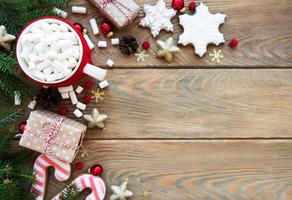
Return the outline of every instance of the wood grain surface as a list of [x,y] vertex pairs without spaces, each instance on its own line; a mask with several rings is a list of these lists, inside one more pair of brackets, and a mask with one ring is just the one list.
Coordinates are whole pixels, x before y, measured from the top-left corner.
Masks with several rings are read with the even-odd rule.
[[[212,13],[220,12],[227,15],[226,22],[220,29],[224,34],[227,44],[219,46],[225,57],[221,63],[212,63],[207,53],[202,59],[194,55],[193,46],[181,47],[181,51],[176,57],[172,63],[168,64],[162,60],[156,58],[154,54],[157,48],[155,44],[156,39],[165,39],[170,36],[177,40],[178,36],[183,32],[182,28],[178,23],[178,17],[173,18],[174,28],[174,34],[163,31],[154,41],[148,29],[139,27],[140,18],[144,16],[142,9],[139,13],[139,17],[135,19],[132,25],[126,27],[125,31],[119,31],[115,30],[116,37],[127,35],[131,35],[137,38],[140,43],[144,41],[150,41],[152,47],[149,53],[150,56],[145,63],[137,63],[134,56],[126,57],[119,52],[118,47],[111,46],[105,49],[98,49],[97,44],[98,40],[108,40],[101,34],[95,38],[91,33],[91,29],[89,23],[89,19],[96,17],[100,23],[104,20],[99,11],[86,0],[78,0],[74,5],[82,5],[88,8],[88,15],[71,14],[69,20],[83,24],[90,32],[89,36],[95,42],[96,46],[93,52],[93,59],[95,64],[103,66],[108,58],[112,58],[115,62],[117,67],[129,67],[133,68],[148,67],[208,67],[289,67],[292,63],[292,25],[291,21],[292,15],[292,3],[288,0],[247,0],[243,1],[225,0],[213,0],[203,1],[210,9]],[[239,39],[239,47],[235,50],[229,48],[228,43],[233,38]],[[144,0],[135,0],[142,8],[143,4],[155,4],[156,1]],[[209,46],[209,53],[215,46]],[[171,0],[167,0],[169,7]]]
[[[280,200],[288,200],[292,199],[292,145],[291,141],[281,140],[271,140],[267,141],[257,140],[218,140],[208,141],[204,140],[192,141],[186,141],[182,140],[176,141],[113,141],[86,141],[85,143],[91,151],[88,157],[84,158],[77,158],[75,162],[82,161],[86,168],[82,171],[73,170],[72,178],[86,171],[87,168],[97,163],[102,164],[105,169],[103,177],[107,184],[108,192],[107,199],[109,199],[110,189],[110,185],[119,183],[127,178],[129,179],[129,187],[135,194],[132,199],[137,200],[144,200],[140,194],[143,188],[150,188],[153,194],[150,199],[157,200],[181,200],[198,199],[223,200],[227,199]],[[50,197],[60,191],[62,184],[57,182],[51,177],[47,197]]]
[[[89,130],[86,137],[92,139],[154,138],[280,138],[292,138],[292,116],[290,110],[292,106],[292,70],[288,69],[283,70],[267,69],[263,70],[257,69],[252,70],[224,69],[201,70],[183,69],[142,69],[138,70],[120,69],[108,71],[108,79],[111,85],[105,90],[104,101],[97,103],[93,102],[87,106],[86,113],[91,112],[92,108],[98,108],[102,113],[106,113],[110,117],[106,122],[107,132],[96,129]],[[68,106],[71,114],[69,116],[75,119],[77,118],[71,113],[75,110],[70,101],[62,101],[61,106]]]

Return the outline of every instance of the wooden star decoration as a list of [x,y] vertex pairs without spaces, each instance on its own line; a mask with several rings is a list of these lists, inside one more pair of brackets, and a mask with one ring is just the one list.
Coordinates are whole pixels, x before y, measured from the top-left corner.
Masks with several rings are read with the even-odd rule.
[[91,91],[93,95],[92,97],[95,98],[96,103],[100,102],[98,101],[103,101],[103,97],[101,97],[105,94],[98,89],[97,90],[93,90]]
[[143,51],[139,51],[133,55],[136,57],[136,61],[139,62],[145,62],[145,58],[149,57],[149,55],[145,53],[144,49]]
[[212,57],[211,62],[217,61],[215,62],[220,63],[220,59],[223,59],[225,57],[221,54],[221,50],[220,48],[217,52],[214,48],[213,51],[213,53],[209,53],[209,56]]
[[120,186],[116,186],[116,185],[111,186],[111,188],[113,192],[114,193],[110,196],[110,200],[127,200],[128,198],[133,196],[133,193],[129,190],[127,189],[128,181],[129,180],[127,180],[122,183],[121,184]]
[[179,22],[183,27],[184,31],[179,37],[178,43],[184,45],[192,44],[195,48],[195,53],[201,57],[207,52],[207,45],[212,44],[218,45],[225,42],[223,34],[219,30],[219,26],[224,23],[226,15],[218,13],[216,14],[211,14],[207,6],[206,6],[201,2],[199,6],[196,9],[196,11],[194,15],[184,14],[179,16]]
[[148,188],[144,188],[141,193],[141,194],[143,197],[143,198],[148,200],[149,198],[150,200],[150,197],[152,194],[151,190]]
[[79,152],[81,154],[81,158],[82,158],[89,155],[89,151],[88,146],[82,146]]
[[10,51],[11,49],[11,44],[9,44],[17,38],[13,35],[7,33],[5,26],[1,25],[0,28],[0,47],[3,47],[6,51]]
[[87,114],[83,115],[84,119],[87,121],[88,121],[88,128],[92,128],[97,127],[104,129],[105,127],[104,123],[102,122],[105,121],[108,117],[108,116],[104,114],[100,114],[98,110],[96,108],[94,109],[93,109],[91,114]]

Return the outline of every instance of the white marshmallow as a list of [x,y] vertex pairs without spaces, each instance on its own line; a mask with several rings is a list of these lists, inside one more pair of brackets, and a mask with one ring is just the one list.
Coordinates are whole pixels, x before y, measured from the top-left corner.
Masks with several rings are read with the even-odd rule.
[[60,26],[57,24],[50,24],[50,29],[55,32],[60,32]]
[[32,71],[31,69],[32,76],[33,76],[38,79],[42,81],[46,80],[45,79],[45,75],[41,72],[38,71],[34,69]]
[[108,59],[106,63],[107,66],[112,67],[114,65],[114,61],[110,59]]
[[76,93],[81,93],[83,91],[83,87],[82,87],[79,85],[75,90]]
[[105,41],[99,41],[98,43],[98,47],[101,48],[106,48],[107,46],[107,42]]
[[36,65],[36,69],[39,71],[43,71],[44,69],[48,68],[51,63],[52,62],[48,60],[44,60],[46,61],[40,62],[40,63]]
[[63,92],[65,93],[60,93],[63,100],[64,99],[69,99],[69,93],[67,92]]
[[109,86],[109,84],[107,80],[105,80],[99,83],[100,90],[101,89],[103,89]]
[[77,65],[77,61],[73,58],[71,58],[73,57],[69,58],[69,63],[68,68],[73,68]]
[[47,74],[45,78],[47,82],[53,82],[57,80],[57,78],[56,74],[49,74],[48,76]]
[[43,72],[45,75],[49,75],[53,73],[53,67],[47,67],[47,68],[43,70]]
[[73,91],[73,86],[71,85],[63,87],[58,87],[58,91],[59,93],[63,93]]
[[112,38],[111,40],[111,44],[114,45],[118,45],[119,43],[119,38]]
[[54,7],[52,11],[58,15],[64,18],[67,18],[68,14],[68,13],[58,8]]
[[107,71],[103,69],[96,66],[92,65],[88,63],[84,68],[83,72],[88,75],[94,78],[95,78],[100,81],[104,80],[105,77],[107,73]]
[[60,49],[63,49],[68,48],[72,46],[72,42],[69,42],[72,40],[60,40],[55,46]]
[[34,110],[37,104],[37,101],[35,100],[34,100],[30,101],[30,103],[28,104],[28,108],[32,110]]
[[79,102],[78,102],[76,106],[77,108],[81,110],[85,110],[86,108],[86,104]]
[[72,6],[72,11],[73,13],[86,14],[86,8],[85,7],[77,6]]
[[89,19],[91,20],[89,21],[94,35],[98,35],[100,33],[97,23],[96,19],[92,18],[93,19]]
[[73,113],[77,118],[80,118],[83,114],[79,109],[75,109]]
[[88,36],[89,35],[84,35],[84,37],[91,51],[94,47],[95,47],[95,46]]
[[70,91],[69,94],[70,99],[72,104],[74,105],[78,103],[78,100],[74,91]]
[[62,64],[60,61],[57,60],[53,62],[53,65],[56,70],[57,70],[66,77],[67,76],[71,73],[71,70],[70,70],[64,66]]

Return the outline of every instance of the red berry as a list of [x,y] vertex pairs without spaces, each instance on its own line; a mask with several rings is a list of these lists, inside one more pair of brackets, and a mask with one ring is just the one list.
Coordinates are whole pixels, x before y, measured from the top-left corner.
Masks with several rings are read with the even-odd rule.
[[145,50],[150,48],[150,43],[147,41],[145,41],[145,43],[144,41],[142,45],[143,49],[145,49]]
[[87,104],[90,103],[91,99],[92,99],[91,96],[87,95],[84,95],[83,99],[83,103]]
[[84,29],[82,25],[79,23],[75,23],[73,24],[76,29],[81,33],[82,33]]
[[92,89],[94,83],[92,82],[94,81],[89,80],[85,82],[84,87],[88,89]]
[[172,8],[175,10],[181,10],[184,6],[184,0],[173,0],[172,3]]
[[190,2],[188,6],[190,11],[195,11],[196,9],[196,3],[194,2]]
[[103,167],[100,165],[96,165],[92,166],[89,170],[89,174],[90,173],[95,176],[99,176],[102,175],[103,171]]
[[229,44],[231,48],[236,48],[238,44],[238,41],[236,39],[232,39],[230,42],[230,44]]
[[21,122],[23,123],[20,123],[18,127],[18,131],[21,133],[23,133],[26,127],[27,122],[26,124],[26,122]]
[[82,170],[84,166],[82,162],[78,162],[75,164],[75,168],[78,170]]
[[66,116],[68,113],[68,108],[64,107],[61,107],[59,111],[60,114]]
[[104,21],[101,25],[101,30],[104,34],[108,34],[111,30],[111,28],[110,24],[109,24],[105,22]]

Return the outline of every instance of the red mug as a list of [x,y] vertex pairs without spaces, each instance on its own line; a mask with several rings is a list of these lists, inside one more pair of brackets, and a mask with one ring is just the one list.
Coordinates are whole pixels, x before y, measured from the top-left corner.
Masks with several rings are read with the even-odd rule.
[[[101,69],[92,65],[85,65],[92,62],[91,59],[91,52],[87,43],[85,39],[78,29],[70,22],[67,20],[63,18],[52,16],[45,16],[47,17],[42,17],[34,20],[30,22],[27,26],[23,28],[18,36],[17,40],[16,49],[16,55],[18,63],[21,69],[28,78],[37,83],[44,86],[57,87],[61,87],[71,85],[87,75],[92,75],[90,74],[86,74],[86,71],[90,71],[99,70]],[[23,58],[20,57],[21,46],[21,42],[19,42],[23,34],[27,29],[29,27],[34,23],[41,20],[52,21],[54,21],[60,24],[64,23],[67,24],[71,32],[75,32],[76,33],[78,37],[77,38],[81,49],[80,58],[76,66],[68,77],[63,78],[63,79],[52,82],[45,82],[38,79],[30,75],[28,71],[28,67],[24,64]],[[86,69],[90,68],[92,69],[86,70]]]

